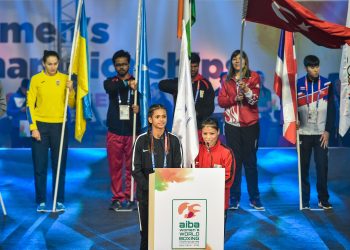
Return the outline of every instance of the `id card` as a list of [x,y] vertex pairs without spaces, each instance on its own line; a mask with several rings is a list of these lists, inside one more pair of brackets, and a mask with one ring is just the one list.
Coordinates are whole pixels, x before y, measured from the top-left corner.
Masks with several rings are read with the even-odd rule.
[[350,96],[347,100],[346,98],[345,105],[345,106],[343,114],[345,116],[350,116],[350,102],[349,98],[350,100]]
[[119,107],[120,115],[119,113],[120,120],[129,120],[130,118],[130,112],[129,105],[119,105]]
[[19,135],[19,137],[31,137],[30,130],[29,122],[26,120],[20,120]]
[[199,95],[200,93],[200,98],[204,98],[204,90],[200,90]]
[[315,124],[317,123],[317,114],[318,114],[317,110],[313,109],[311,110],[309,110],[308,117],[308,123]]
[[345,88],[347,89],[346,94],[346,99],[345,103],[344,114],[342,115],[346,116],[350,116],[350,85],[349,85]]

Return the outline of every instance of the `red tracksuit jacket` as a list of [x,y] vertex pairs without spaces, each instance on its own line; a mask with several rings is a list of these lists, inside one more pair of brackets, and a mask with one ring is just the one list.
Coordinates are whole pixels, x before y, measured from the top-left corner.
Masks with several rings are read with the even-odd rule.
[[225,170],[225,209],[228,209],[229,205],[230,189],[233,183],[236,166],[235,159],[231,149],[222,143],[218,140],[216,145],[212,147],[208,150],[205,144],[200,144],[199,153],[195,160],[197,168],[212,168],[216,165],[221,165]]
[[235,101],[237,94],[237,86],[236,82],[232,77],[230,80],[223,83],[219,92],[218,98],[218,102],[219,106],[225,109],[224,115],[226,123],[238,127],[244,127],[253,125],[259,121],[258,102],[259,95],[260,89],[260,78],[258,74],[251,70],[249,78],[245,78],[241,79],[247,84],[251,91],[246,94],[241,104]]

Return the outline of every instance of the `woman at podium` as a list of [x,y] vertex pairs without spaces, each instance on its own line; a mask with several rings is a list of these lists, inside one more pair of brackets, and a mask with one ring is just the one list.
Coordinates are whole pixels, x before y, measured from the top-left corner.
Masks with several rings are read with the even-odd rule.
[[180,140],[173,134],[166,130],[167,116],[166,108],[160,104],[154,104],[149,108],[148,115],[148,131],[142,134],[136,139],[133,150],[132,163],[132,174],[137,184],[137,197],[138,201],[141,230],[141,240],[140,249],[148,250],[148,189],[149,183],[148,179],[149,174],[153,173],[155,168],[178,168],[181,166],[182,158]]
[[199,148],[199,153],[195,161],[197,168],[225,168],[225,223],[226,219],[227,209],[229,208],[230,190],[233,183],[236,165],[234,157],[231,149],[225,145],[221,143],[219,137],[220,131],[217,119],[209,118],[204,120],[201,125],[203,141]]

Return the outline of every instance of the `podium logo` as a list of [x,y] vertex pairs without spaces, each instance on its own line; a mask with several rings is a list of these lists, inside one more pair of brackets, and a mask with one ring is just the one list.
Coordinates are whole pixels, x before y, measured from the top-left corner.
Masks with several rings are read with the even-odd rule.
[[173,199],[172,204],[172,249],[193,249],[195,248],[206,249],[207,213],[207,199]]
[[178,207],[178,214],[183,216],[183,217],[187,219],[194,218],[196,217],[196,214],[200,212],[199,208],[200,210],[201,205],[196,203],[192,204],[188,202],[182,202]]

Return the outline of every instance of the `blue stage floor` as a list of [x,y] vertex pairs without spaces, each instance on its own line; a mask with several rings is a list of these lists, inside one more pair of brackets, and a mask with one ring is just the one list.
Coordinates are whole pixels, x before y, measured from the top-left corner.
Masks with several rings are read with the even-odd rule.
[[[0,209],[0,249],[139,249],[139,235],[138,216],[136,211],[119,213],[108,210],[110,197],[108,168],[105,149],[70,149],[68,159],[66,185],[66,204],[67,210],[64,214],[37,213],[34,198],[33,168],[31,162],[31,151],[26,149],[0,149],[0,188],[6,207],[8,215],[3,217]],[[296,150],[292,149],[269,149],[265,148],[258,151],[260,194],[267,211],[258,212],[249,208],[245,182],[242,183],[243,194],[239,211],[229,211],[225,239],[225,249],[350,249],[350,148],[330,148],[329,184],[330,200],[334,207],[332,211],[317,210],[317,195],[315,189],[314,168],[312,168],[312,186],[311,211],[299,211],[297,164]],[[51,189],[51,176],[48,180],[48,189]]]

